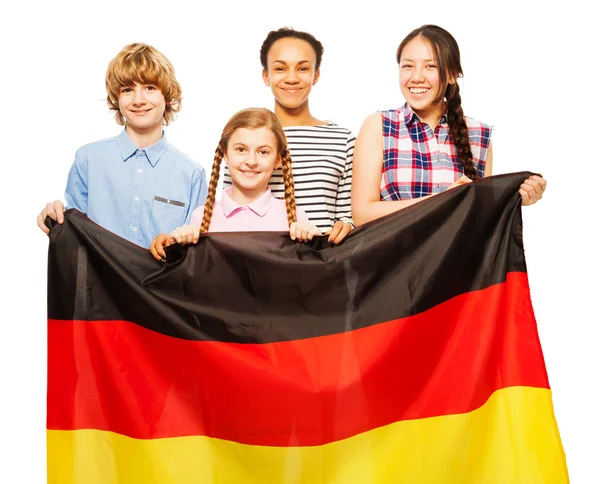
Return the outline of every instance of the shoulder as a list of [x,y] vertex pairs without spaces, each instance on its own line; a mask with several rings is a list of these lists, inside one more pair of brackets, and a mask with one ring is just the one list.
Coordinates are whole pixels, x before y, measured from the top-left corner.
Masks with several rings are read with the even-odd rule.
[[376,112],[380,117],[381,119],[386,120],[390,120],[394,121],[403,120],[406,116],[406,103],[403,107],[399,108],[390,109],[382,110]]
[[363,122],[361,128],[359,132],[359,137],[363,136],[366,134],[376,133],[380,135],[384,117],[383,112],[376,111],[366,117]]
[[327,132],[335,133],[341,135],[349,141],[354,141],[356,137],[354,133],[350,129],[341,126],[332,121],[328,120],[327,125],[323,125],[322,128]]
[[312,126],[288,126],[283,128],[286,136],[302,135],[306,136],[314,135],[312,136],[343,135],[347,135],[351,134],[351,131],[328,120],[328,124]]
[[199,226],[201,225],[204,213],[204,205],[201,205],[193,210],[191,214],[190,223],[191,225],[195,226]]
[[167,143],[167,152],[169,156],[173,161],[175,163],[183,169],[192,173],[198,171],[199,173],[203,173],[206,170],[200,165],[191,157],[180,150],[170,143]]
[[482,130],[489,131],[491,132],[492,128],[493,127],[489,125],[474,118],[467,116],[464,117],[467,127],[470,129],[478,129]]
[[77,149],[77,154],[87,155],[92,154],[106,150],[107,148],[116,147],[118,146],[118,136],[102,139],[85,144],[81,146]]
[[354,134],[347,128],[328,122],[330,124],[313,126],[294,126],[284,127],[284,131],[291,151],[295,150],[303,145],[320,146],[338,149],[341,147],[345,150],[348,143],[354,142],[355,138]]

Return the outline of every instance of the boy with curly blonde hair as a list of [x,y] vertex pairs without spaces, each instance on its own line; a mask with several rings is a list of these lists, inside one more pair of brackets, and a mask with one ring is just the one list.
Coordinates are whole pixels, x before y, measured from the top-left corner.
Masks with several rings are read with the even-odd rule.
[[[207,192],[206,176],[203,169],[169,143],[162,128],[173,121],[181,106],[182,93],[172,65],[164,55],[152,46],[142,43],[134,43],[126,46],[109,64],[106,75],[107,104],[114,113],[116,122],[124,128],[118,136],[84,145],[76,152],[75,160],[69,173],[65,194],[67,208],[75,208],[103,227],[140,246],[147,248],[158,233],[170,233],[173,229],[189,222],[194,209],[204,204]],[[62,224],[65,206],[58,200],[47,204],[38,217],[37,224],[45,233],[49,231],[45,224],[46,216]]]

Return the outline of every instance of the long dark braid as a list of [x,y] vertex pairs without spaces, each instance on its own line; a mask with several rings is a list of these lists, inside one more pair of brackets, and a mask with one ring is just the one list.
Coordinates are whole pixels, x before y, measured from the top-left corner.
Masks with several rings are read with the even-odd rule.
[[473,161],[473,156],[469,140],[468,128],[467,128],[461,103],[460,88],[455,81],[453,84],[449,84],[446,90],[447,110],[447,119],[450,133],[450,137],[455,147],[458,158],[463,168],[464,174],[472,180],[477,180],[479,177]]
[[284,192],[288,222],[289,225],[297,221],[296,208],[293,177],[292,172],[292,161],[290,153],[286,146],[282,155],[282,167],[284,186]]
[[207,198],[204,207],[203,217],[200,229],[200,233],[204,233],[208,231],[211,222],[216,195],[216,190],[220,175],[220,167],[224,154],[224,152],[221,143],[216,147],[214,158],[208,190]]

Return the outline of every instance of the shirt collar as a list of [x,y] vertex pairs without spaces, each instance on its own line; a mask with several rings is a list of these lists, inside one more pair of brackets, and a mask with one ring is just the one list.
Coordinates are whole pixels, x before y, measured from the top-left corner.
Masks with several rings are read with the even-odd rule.
[[[405,103],[401,109],[403,113],[404,117],[405,123],[408,126],[416,120],[419,122],[423,122],[420,118],[417,113],[415,113],[408,103]],[[447,123],[447,113],[445,113],[438,122],[438,125],[445,124]]]
[[[259,216],[262,217],[266,214],[272,202],[273,198],[270,188],[266,192],[247,206],[251,210]],[[221,204],[225,216],[228,217],[238,210],[242,208],[243,206],[234,201],[230,196],[232,188],[228,187],[223,192],[221,200]]]
[[[146,157],[152,166],[155,166],[167,149],[168,142],[163,130],[161,139],[152,145],[144,149]],[[126,129],[124,129],[117,138],[123,162],[126,161],[137,153],[138,149],[139,149],[131,139],[127,133]]]

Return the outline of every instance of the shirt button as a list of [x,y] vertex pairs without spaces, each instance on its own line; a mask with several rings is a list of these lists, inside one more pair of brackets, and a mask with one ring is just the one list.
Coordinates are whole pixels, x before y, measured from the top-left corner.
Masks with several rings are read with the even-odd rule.
[[135,196],[134,199],[136,202],[139,201],[139,197]]
[[137,230],[137,227],[133,227],[132,231],[135,232],[137,232],[138,228]]
[[436,188],[440,188],[441,186],[438,182],[436,185]]
[[143,172],[143,170],[142,169],[138,169],[137,172],[138,174],[142,174]]

